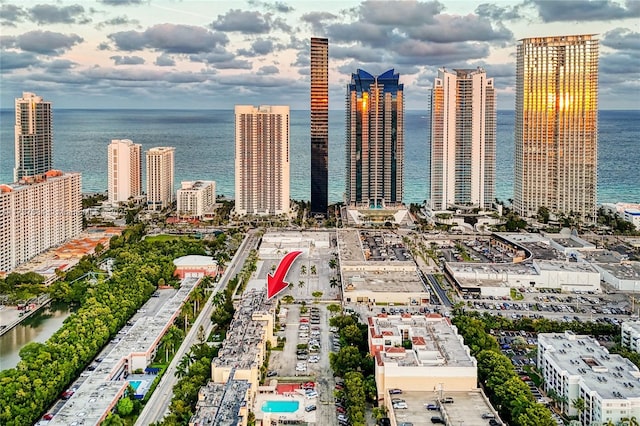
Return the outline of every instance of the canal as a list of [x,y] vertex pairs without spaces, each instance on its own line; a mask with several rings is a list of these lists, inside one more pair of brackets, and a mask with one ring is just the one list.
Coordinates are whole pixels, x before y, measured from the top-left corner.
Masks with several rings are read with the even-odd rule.
[[10,369],[16,366],[20,359],[19,353],[23,346],[30,342],[45,342],[61,327],[63,322],[72,312],[67,304],[61,303],[51,303],[47,307],[36,313],[0,337],[0,370]]

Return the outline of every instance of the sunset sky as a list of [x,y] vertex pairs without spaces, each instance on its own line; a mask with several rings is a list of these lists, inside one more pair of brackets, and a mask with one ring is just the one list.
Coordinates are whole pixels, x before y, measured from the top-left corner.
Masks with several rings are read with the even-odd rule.
[[1,20],[0,99],[2,108],[13,108],[14,99],[24,91],[36,92],[59,108],[121,108],[232,109],[235,104],[289,105],[293,109],[309,109],[309,37],[329,37],[330,107],[339,111],[344,108],[345,86],[359,67],[375,75],[393,67],[405,85],[406,108],[427,110],[428,92],[438,68],[484,67],[498,88],[499,109],[514,109],[515,57],[517,40],[528,37],[579,34],[597,34],[600,41],[600,109],[640,109],[640,0],[615,1],[557,0],[498,1],[490,3],[467,1],[300,1],[158,0],[0,1]]

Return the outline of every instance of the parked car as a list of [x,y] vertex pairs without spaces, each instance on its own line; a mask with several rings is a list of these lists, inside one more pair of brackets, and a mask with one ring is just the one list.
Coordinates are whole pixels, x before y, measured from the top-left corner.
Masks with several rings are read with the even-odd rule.
[[316,405],[310,405],[305,407],[305,411],[308,412],[315,411],[317,409]]
[[396,394],[402,394],[402,390],[401,389],[393,388],[391,389],[389,389],[389,394],[393,395]]
[[485,419],[495,419],[495,415],[492,413],[484,413],[483,415],[482,413],[482,418]]
[[438,405],[432,403],[430,404],[426,404],[427,411],[428,410],[439,410],[439,409]]
[[444,420],[441,417],[437,416],[432,416],[431,418],[431,422],[435,424],[445,424]]
[[396,409],[408,409],[408,405],[404,402],[401,402],[393,404],[393,408]]
[[443,403],[453,403],[454,401],[453,397],[444,397],[446,398],[442,398],[440,402]]
[[271,370],[273,371],[268,371],[266,375],[266,377],[273,377],[278,375],[278,373],[279,372]]

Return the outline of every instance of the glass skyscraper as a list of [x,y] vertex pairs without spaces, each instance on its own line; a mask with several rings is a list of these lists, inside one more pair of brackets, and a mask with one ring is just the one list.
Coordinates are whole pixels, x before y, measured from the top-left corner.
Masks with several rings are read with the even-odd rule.
[[399,75],[391,69],[376,77],[360,69],[352,75],[351,82],[347,85],[346,106],[346,189],[345,200],[348,205],[367,208],[380,208],[396,206],[402,203],[403,193],[404,139],[404,108],[403,85],[399,81]]
[[328,205],[328,109],[328,38],[311,38],[310,68],[311,76],[310,117],[311,131],[311,212],[317,214],[326,214]]
[[45,100],[33,93],[24,92],[22,98],[16,98],[15,103],[15,158],[14,181],[18,181],[23,177],[43,174],[53,168],[52,155],[52,115],[51,102]]
[[536,216],[540,207],[545,207],[553,214],[572,214],[588,222],[595,220],[596,214],[597,176],[598,42],[593,35],[574,35],[522,39],[517,49],[514,188],[514,208],[517,213],[526,217]]

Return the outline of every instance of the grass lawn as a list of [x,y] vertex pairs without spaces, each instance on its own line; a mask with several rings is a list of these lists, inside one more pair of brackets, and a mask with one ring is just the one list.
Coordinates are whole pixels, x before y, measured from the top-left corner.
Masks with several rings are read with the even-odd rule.
[[147,236],[144,241],[153,242],[163,242],[182,239],[190,239],[193,237],[187,236],[172,235],[164,234],[160,234],[162,235],[151,236]]

